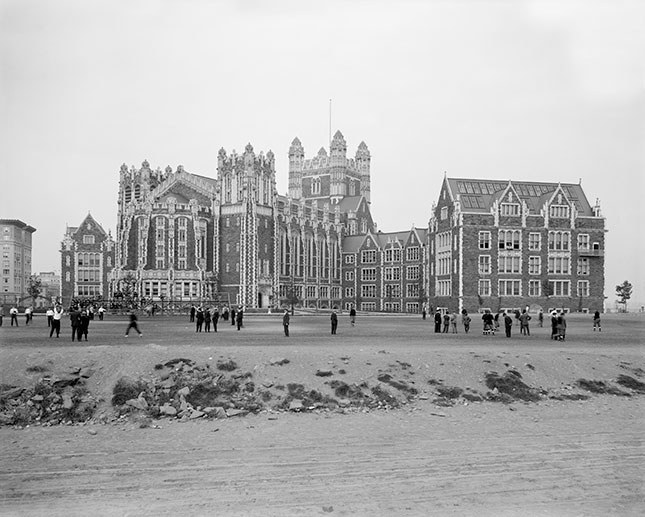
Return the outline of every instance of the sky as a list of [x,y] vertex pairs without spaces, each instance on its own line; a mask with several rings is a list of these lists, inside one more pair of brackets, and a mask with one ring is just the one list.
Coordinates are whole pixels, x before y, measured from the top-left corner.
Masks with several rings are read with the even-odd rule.
[[371,151],[372,213],[380,231],[396,231],[427,225],[445,173],[451,177],[581,183],[592,206],[598,197],[606,220],[606,307],[614,308],[616,285],[628,279],[634,286],[630,308],[645,304],[644,244],[645,108],[645,2],[620,0],[543,1],[437,0],[214,1],[200,0],[0,0],[0,218],[19,219],[35,227],[32,271],[60,271],[60,244],[67,226],[78,226],[89,212],[106,229],[115,233],[119,169],[122,163],[138,166],[147,159],[153,168],[183,165],[188,172],[215,177],[218,149],[242,151],[248,142],[258,151],[275,152],[278,192],[287,194],[289,144],[298,136],[309,159],[329,143],[331,98],[331,131],[342,131],[351,157],[363,140]]

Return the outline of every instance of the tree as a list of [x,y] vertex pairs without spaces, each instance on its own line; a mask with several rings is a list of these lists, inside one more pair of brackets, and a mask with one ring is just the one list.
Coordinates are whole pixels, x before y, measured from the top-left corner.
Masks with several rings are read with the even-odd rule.
[[616,294],[618,298],[618,302],[623,305],[623,312],[627,312],[626,305],[627,307],[627,302],[631,297],[633,287],[631,283],[626,280],[621,284],[616,286]]
[[36,299],[39,297],[42,291],[42,283],[40,279],[37,275],[31,275],[28,282],[27,291],[28,295],[32,298],[32,307],[35,306]]
[[284,295],[281,299],[281,303],[285,305],[289,305],[292,316],[294,313],[294,306],[300,304],[301,300],[293,284],[286,286]]

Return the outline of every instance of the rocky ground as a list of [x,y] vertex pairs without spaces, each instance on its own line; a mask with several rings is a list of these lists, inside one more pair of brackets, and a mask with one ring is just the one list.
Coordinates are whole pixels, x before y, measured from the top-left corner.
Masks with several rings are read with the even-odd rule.
[[[607,493],[596,507],[623,513],[642,508],[642,446],[645,363],[643,359],[643,320],[637,316],[605,317],[603,333],[593,333],[586,317],[571,316],[567,342],[550,342],[547,329],[534,328],[532,337],[483,336],[475,331],[468,335],[435,335],[421,318],[363,316],[353,328],[342,318],[338,336],[328,335],[328,320],[322,317],[297,316],[292,319],[291,338],[283,337],[279,317],[250,316],[242,332],[221,324],[218,334],[196,334],[183,318],[143,318],[143,337],[122,337],[126,322],[112,319],[92,324],[88,343],[73,343],[66,337],[49,339],[41,320],[27,328],[1,328],[0,438],[13,440],[0,461],[6,473],[0,485],[5,495],[0,510],[26,512],[60,502],[53,488],[33,497],[32,468],[21,443],[32,443],[34,435],[67,458],[74,443],[84,461],[92,461],[88,451],[120,449],[136,456],[143,443],[162,451],[171,472],[185,467],[183,459],[163,447],[170,438],[190,441],[185,433],[204,437],[207,456],[223,452],[212,441],[214,431],[243,456],[234,440],[252,429],[254,461],[260,461],[265,450],[268,470],[282,471],[284,458],[271,451],[278,444],[297,456],[306,453],[307,444],[326,443],[333,455],[364,449],[364,461],[354,458],[356,470],[379,485],[381,471],[390,480],[394,513],[425,513],[431,502],[408,494],[399,483],[411,476],[409,461],[392,458],[394,472],[377,458],[380,445],[414,450],[415,464],[429,461],[434,447],[459,446],[460,474],[471,476],[467,455],[489,454],[471,443],[473,428],[480,428],[481,447],[497,447],[496,438],[515,440],[517,459],[536,456],[523,466],[513,466],[514,475],[527,476],[537,465],[550,463],[549,455],[540,456],[540,445],[557,450],[558,437],[586,422],[625,445],[622,450],[585,445],[585,440],[601,440],[595,429],[567,441],[588,452],[591,463],[597,450],[622,486],[620,498]],[[221,493],[240,496],[244,507],[227,506],[225,514],[252,514],[327,513],[391,513],[372,495],[354,503],[309,505],[295,493],[293,504],[256,497],[257,505],[248,496],[229,487]],[[458,491],[456,508],[465,511],[478,501],[499,512],[494,495],[473,478],[475,496]],[[104,502],[117,505],[114,513],[148,513],[145,507],[129,507],[125,498],[109,490]],[[537,498],[535,505],[546,504],[546,515],[585,514],[584,497],[570,507],[550,506]],[[204,507],[187,504],[157,505],[155,514],[168,507],[202,514]],[[592,481],[573,483],[587,497],[597,492]],[[316,461],[328,464],[318,455],[306,484],[309,492],[315,487]],[[139,487],[144,495],[165,500],[158,486],[152,491]],[[433,440],[433,432],[453,435],[454,443]],[[87,472],[105,477],[107,466],[102,462]],[[65,496],[84,500],[98,489],[89,487],[86,493]],[[322,488],[335,486],[332,466]],[[200,484],[191,475],[185,482],[198,493]],[[575,460],[575,455],[558,460],[560,468]],[[529,495],[531,486],[521,482],[516,489]],[[541,434],[526,441],[533,428],[541,428]],[[46,451],[32,451],[42,461]],[[426,426],[434,431],[426,437],[422,431]],[[454,475],[455,465],[444,465]],[[488,482],[489,472],[478,478]],[[554,481],[547,476],[537,483]]]

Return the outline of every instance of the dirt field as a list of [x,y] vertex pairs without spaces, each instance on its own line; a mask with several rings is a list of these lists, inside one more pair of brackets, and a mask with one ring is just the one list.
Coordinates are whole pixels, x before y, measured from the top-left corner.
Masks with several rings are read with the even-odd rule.
[[[45,322],[38,319],[29,328],[0,327],[0,384],[30,387],[42,374],[59,374],[74,368],[92,368],[86,387],[103,400],[93,421],[84,425],[0,427],[0,515],[446,515],[642,515],[645,511],[645,396],[615,384],[621,374],[643,381],[645,320],[640,315],[604,316],[602,333],[592,333],[589,316],[570,316],[566,343],[550,342],[547,329],[532,328],[531,337],[522,337],[482,336],[476,323],[471,334],[435,335],[428,319],[360,315],[355,328],[342,316],[338,336],[330,336],[327,317],[293,317],[290,338],[283,337],[279,316],[249,316],[242,332],[221,324],[218,334],[197,334],[183,318],[142,318],[143,337],[124,337],[125,321],[110,319],[92,323],[88,343],[72,343],[64,326],[64,337],[48,339]],[[416,394],[399,409],[383,410],[350,407],[320,408],[299,413],[270,409],[238,418],[186,420],[161,418],[144,427],[130,418],[116,419],[109,403],[114,385],[120,377],[151,378],[158,363],[184,357],[203,364],[232,359],[259,385],[276,386],[297,383],[325,393],[331,380],[395,389],[377,380],[385,373],[415,389]],[[438,386],[457,387],[468,393],[486,395],[486,372],[520,372],[523,382],[544,394],[538,402],[470,402],[458,396],[449,406],[437,403]],[[590,394],[575,383],[580,379],[602,381],[633,396]],[[587,394],[588,400],[557,400],[561,394]],[[322,369],[332,373],[326,378],[314,374]],[[275,365],[275,358],[290,360],[287,364]]]

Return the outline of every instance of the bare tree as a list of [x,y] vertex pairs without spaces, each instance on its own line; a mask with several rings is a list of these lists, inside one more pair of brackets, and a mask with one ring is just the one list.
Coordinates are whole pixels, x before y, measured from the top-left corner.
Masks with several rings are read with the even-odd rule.
[[627,302],[631,297],[633,287],[631,283],[626,280],[621,284],[616,286],[616,294],[618,298],[618,302],[623,305],[623,312],[627,312]]

